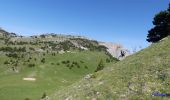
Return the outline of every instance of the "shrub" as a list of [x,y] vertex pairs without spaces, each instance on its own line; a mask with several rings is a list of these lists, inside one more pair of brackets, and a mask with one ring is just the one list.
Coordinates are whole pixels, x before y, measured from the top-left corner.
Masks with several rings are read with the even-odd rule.
[[25,100],[30,100],[30,98],[25,98]]
[[10,64],[10,62],[9,61],[5,61],[4,64]]
[[45,58],[42,58],[41,61],[43,63],[45,63]]
[[106,61],[108,63],[110,63],[110,59],[107,58]]
[[6,54],[6,56],[14,58],[19,58],[19,56],[15,53],[8,53],[10,54]]
[[45,92],[44,92],[41,98],[42,99],[46,98],[47,96]]
[[60,63],[57,63],[57,65],[60,65]]
[[36,50],[32,47],[29,47],[29,50],[35,51]]
[[66,61],[62,61],[62,64],[66,64]]
[[53,53],[52,52],[52,56],[55,56],[57,54]]
[[69,61],[68,59],[66,62],[67,64],[71,62]]
[[30,67],[35,67],[35,64],[28,64],[28,67],[32,68]]
[[74,67],[73,63],[70,67],[69,65],[69,69],[72,69]]
[[45,38],[46,36],[44,34],[39,36],[42,38]]
[[89,68],[85,65],[84,68],[87,69]]
[[105,67],[104,66],[103,60],[101,60],[98,65],[95,71],[96,72],[101,70]]
[[80,65],[78,63],[77,68],[80,68]]

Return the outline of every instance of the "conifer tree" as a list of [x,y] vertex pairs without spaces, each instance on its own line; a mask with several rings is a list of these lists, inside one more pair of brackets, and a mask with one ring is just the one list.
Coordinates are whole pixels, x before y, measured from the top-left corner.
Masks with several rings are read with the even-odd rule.
[[169,34],[170,36],[170,5],[169,3],[169,8],[167,10],[159,12],[160,13],[156,14],[153,20],[153,23],[154,27],[148,31],[147,41],[150,42],[154,43],[162,39],[163,38],[168,36]]

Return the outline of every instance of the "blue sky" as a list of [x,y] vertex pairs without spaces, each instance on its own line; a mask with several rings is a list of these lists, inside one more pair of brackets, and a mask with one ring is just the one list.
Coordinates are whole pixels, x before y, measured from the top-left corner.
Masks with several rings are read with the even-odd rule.
[[61,33],[87,36],[87,37],[101,41],[111,42],[123,44],[126,48],[131,49],[140,46],[145,47],[149,45],[146,41],[147,32],[152,26],[152,20],[155,14],[162,10],[167,9],[169,0],[0,0],[0,26],[10,32],[14,32],[23,35],[33,35],[41,33]]

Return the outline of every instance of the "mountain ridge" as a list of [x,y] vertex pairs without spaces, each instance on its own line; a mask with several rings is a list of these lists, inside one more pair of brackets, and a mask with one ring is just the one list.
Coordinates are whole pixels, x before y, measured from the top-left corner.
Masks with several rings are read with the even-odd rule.
[[130,51],[126,49],[121,45],[120,44],[116,44],[109,42],[103,42],[91,39],[88,38],[84,36],[70,35],[58,34],[52,33],[48,33],[39,35],[27,36],[19,36],[15,33],[10,33],[2,29],[0,29],[0,33],[4,35],[2,36],[8,37],[8,42],[13,42],[11,43],[20,42],[27,42],[38,41],[40,40],[44,42],[61,42],[68,41],[72,42],[75,46],[85,50],[87,50],[87,47],[84,47],[80,45],[78,47],[78,43],[77,43],[74,41],[71,40],[76,39],[81,39],[87,41],[85,42],[89,41],[93,41],[97,43],[97,45],[101,46],[105,46],[107,49],[106,51],[111,55],[116,58],[120,60],[121,60],[130,55]]

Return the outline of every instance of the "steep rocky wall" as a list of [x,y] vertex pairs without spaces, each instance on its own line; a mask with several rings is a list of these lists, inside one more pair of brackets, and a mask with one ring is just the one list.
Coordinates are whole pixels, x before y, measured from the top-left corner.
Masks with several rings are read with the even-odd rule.
[[109,43],[105,42],[103,42],[99,43],[99,44],[104,46],[108,48],[107,51],[114,57],[120,60],[121,60],[130,55],[130,51],[124,48],[122,45],[118,44]]

